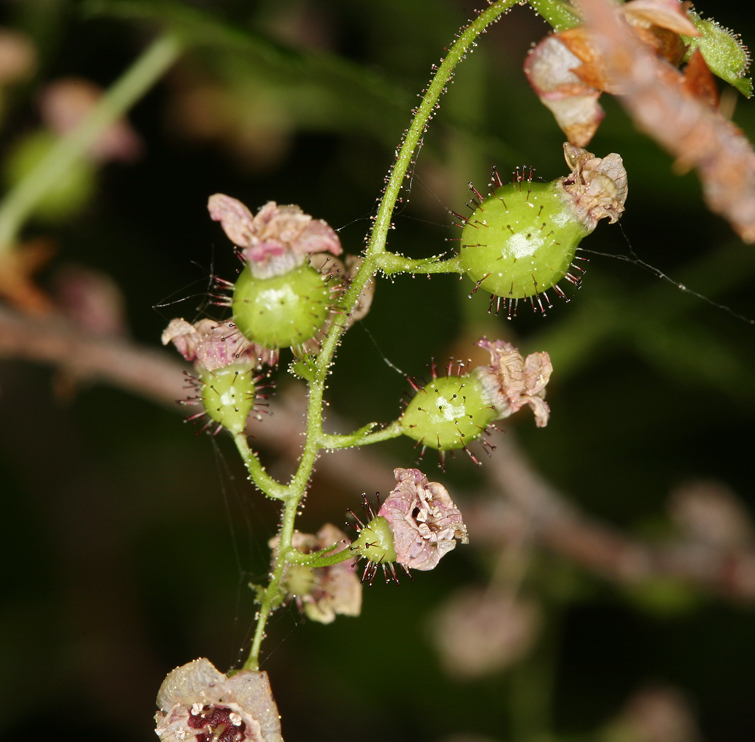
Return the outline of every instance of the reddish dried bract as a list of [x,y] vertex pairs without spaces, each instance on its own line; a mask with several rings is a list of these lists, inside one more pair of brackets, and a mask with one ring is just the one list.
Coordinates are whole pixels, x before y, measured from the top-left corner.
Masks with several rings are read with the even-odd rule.
[[270,687],[267,673],[243,670],[229,678],[220,672],[206,659],[200,658],[172,671],[163,682],[157,696],[156,733],[163,742],[185,742],[192,739],[201,742],[282,742],[278,711]]
[[460,512],[453,502],[447,490],[439,483],[429,481],[420,470],[396,468],[394,472],[398,485],[389,495],[377,513],[388,522],[393,533],[397,562],[407,567],[425,571],[432,569],[437,565],[442,556],[455,548],[457,540],[468,544],[467,531]]
[[213,220],[220,221],[226,234],[233,243],[240,248],[243,258],[248,261],[252,273],[255,278],[269,278],[287,273],[305,262],[306,257],[314,253],[327,252],[340,256],[342,249],[338,235],[325,221],[314,219],[295,205],[280,206],[271,201],[264,205],[255,216],[241,201],[223,194],[215,194],[209,198],[208,209]]

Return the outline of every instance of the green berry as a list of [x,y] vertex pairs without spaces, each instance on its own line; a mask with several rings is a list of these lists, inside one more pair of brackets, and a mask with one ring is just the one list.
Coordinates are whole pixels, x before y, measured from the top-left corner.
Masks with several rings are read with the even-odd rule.
[[268,278],[255,278],[252,274],[249,265],[245,267],[235,285],[232,301],[233,321],[244,336],[265,347],[273,349],[300,345],[314,337],[327,318],[330,308],[330,291],[324,277],[306,263],[286,273]]
[[496,410],[486,398],[480,381],[473,375],[461,375],[434,378],[430,383],[419,389],[399,420],[403,434],[417,441],[424,446],[444,451],[464,448],[483,433],[487,427],[497,416]]
[[481,201],[464,226],[461,239],[461,265],[469,277],[480,288],[505,301],[509,307],[509,313],[518,300],[533,297],[551,288],[560,295],[564,294],[557,285],[563,277],[577,284],[580,280],[569,272],[578,244],[590,232],[575,216],[562,195],[559,179],[550,183],[521,181],[499,187],[487,198]]
[[381,516],[376,516],[360,529],[358,538],[352,542],[351,549],[358,557],[363,557],[373,564],[387,565],[396,561],[397,555],[394,545],[393,531],[387,520]]
[[238,363],[211,371],[204,371],[198,375],[202,384],[201,401],[210,418],[233,433],[240,433],[244,431],[247,418],[254,406],[256,389],[256,382],[253,368],[247,364]]

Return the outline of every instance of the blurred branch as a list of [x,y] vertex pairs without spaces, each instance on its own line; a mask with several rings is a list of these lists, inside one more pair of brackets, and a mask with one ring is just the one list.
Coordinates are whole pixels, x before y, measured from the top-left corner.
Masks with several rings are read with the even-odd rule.
[[588,518],[539,475],[509,435],[497,435],[494,442],[497,449],[485,468],[495,486],[493,491],[505,493],[506,498],[494,495],[486,500],[467,504],[464,511],[471,538],[480,543],[498,544],[508,539],[521,539],[523,528],[531,538],[589,570],[624,585],[638,585],[651,579],[671,578],[710,590],[724,597],[748,601],[755,601],[755,551],[751,546],[735,549],[721,549],[696,541],[682,541],[657,546],[633,539],[609,526]]
[[669,81],[668,64],[654,57],[635,40],[627,28],[621,23],[614,4],[604,0],[584,0],[580,5],[613,80],[621,91],[620,99],[641,130],[654,139],[678,159],[678,167],[685,169],[696,169],[702,182],[705,199],[710,209],[726,218],[744,242],[755,243],[755,151],[740,130],[707,103],[686,92],[681,85]]
[[[730,598],[748,601],[755,600],[755,552],[750,548],[725,551],[694,542],[655,546],[633,539],[608,526],[588,518],[536,472],[509,434],[495,436],[496,451],[484,467],[494,484],[494,494],[484,501],[469,499],[462,509],[475,544],[499,547],[504,540],[520,540],[524,529],[530,537],[588,570],[627,586],[660,577],[675,578]],[[183,371],[190,369],[165,352],[143,347],[129,341],[82,333],[63,320],[31,320],[0,307],[0,358],[22,360],[46,364],[84,380],[108,384],[180,411],[175,400],[186,396]],[[368,492],[391,489],[393,463],[368,451],[353,449],[333,452],[319,460],[316,473],[353,490]],[[298,458],[304,427],[305,396],[287,391],[282,401],[271,405],[274,414],[261,422],[251,420],[249,429],[256,443],[289,460]],[[340,423],[329,414],[330,427]]]

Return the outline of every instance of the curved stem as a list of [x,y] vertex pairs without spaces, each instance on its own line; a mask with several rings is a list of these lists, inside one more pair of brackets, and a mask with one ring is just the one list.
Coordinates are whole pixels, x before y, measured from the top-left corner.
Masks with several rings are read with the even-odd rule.
[[[325,436],[322,430],[323,401],[326,382],[336,349],[341,339],[348,316],[353,310],[363,289],[381,267],[381,262],[394,272],[411,271],[423,263],[423,272],[459,272],[448,268],[453,265],[453,259],[444,264],[432,259],[425,261],[411,261],[400,256],[389,256],[385,248],[392,217],[404,180],[439,100],[453,76],[454,68],[470,51],[477,37],[492,23],[515,4],[516,0],[497,0],[484,10],[466,27],[461,31],[431,80],[406,132],[381,199],[362,265],[340,303],[341,313],[336,315],[318,356],[314,378],[309,384],[306,439],[300,464],[289,485],[277,559],[270,584],[265,592],[259,612],[255,635],[245,668],[258,668],[259,652],[267,621],[274,604],[287,555],[290,550],[294,519],[323,443],[327,441],[338,442],[342,438]],[[374,440],[382,434],[392,438],[399,435],[395,423],[382,431],[365,437]],[[443,270],[436,269],[445,265]]]
[[13,248],[25,222],[43,197],[54,187],[77,160],[83,157],[95,139],[141,97],[166,71],[177,59],[182,50],[182,44],[173,33],[166,33],[153,42],[113,86],[107,91],[96,105],[73,131],[58,141],[44,158],[9,192],[0,205],[0,254]]
[[579,25],[581,21],[575,9],[562,0],[528,0],[529,5],[545,20],[553,27],[554,31],[558,32]]
[[291,550],[287,556],[287,562],[315,568],[320,568],[332,566],[355,558],[355,555],[350,548],[345,548],[333,554],[333,549],[337,548],[340,544],[336,543],[326,549],[314,553],[306,554],[300,552],[296,550]]
[[284,500],[289,496],[290,492],[288,487],[280,484],[267,473],[254,452],[250,449],[246,435],[244,432],[234,434],[234,441],[250,476],[250,478],[268,497]]
[[411,259],[395,254],[386,252],[376,257],[378,268],[388,275],[405,272],[417,274],[464,273],[464,269],[460,265],[461,256],[457,254],[450,259],[440,260],[438,256],[425,259]]
[[320,441],[320,446],[324,449],[340,449],[356,447],[375,443],[396,438],[402,435],[403,431],[399,421],[394,421],[389,425],[375,432],[370,432],[375,424],[372,423],[348,435],[338,435],[322,434]]

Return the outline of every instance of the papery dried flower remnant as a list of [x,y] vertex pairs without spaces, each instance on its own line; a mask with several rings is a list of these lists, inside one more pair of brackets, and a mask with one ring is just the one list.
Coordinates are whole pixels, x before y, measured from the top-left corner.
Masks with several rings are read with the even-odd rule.
[[[335,620],[336,615],[358,616],[361,612],[362,598],[362,583],[355,571],[356,557],[330,566],[313,568],[299,564],[289,564],[280,583],[290,599],[295,599],[299,607],[310,620],[327,624]],[[350,546],[350,541],[342,531],[328,522],[315,535],[295,532],[292,541],[293,548],[305,554],[322,550],[337,544],[330,554],[337,554]],[[280,540],[278,536],[268,542],[275,558]]]
[[282,742],[278,710],[271,691],[267,673],[247,670],[243,670],[229,677],[221,673],[206,659],[200,658],[170,672],[163,682],[157,695],[156,733],[163,742],[185,742],[190,739],[199,742]]
[[529,405],[534,413],[537,426],[542,427],[548,424],[550,409],[544,400],[546,387],[553,370],[548,352],[536,352],[524,358],[515,346],[503,340],[490,341],[483,337],[476,344],[489,352],[491,357],[491,365],[478,367],[474,372],[480,380],[491,403],[495,407],[499,418],[508,417],[525,405]]
[[405,567],[420,570],[432,570],[444,555],[455,548],[457,539],[464,544],[468,543],[467,529],[463,522],[461,514],[444,486],[436,482],[430,482],[420,470],[396,468],[394,474],[398,483],[381,506],[378,515],[388,521],[393,534],[397,562]]
[[242,257],[247,261],[255,278],[267,278],[285,274],[304,263],[308,255],[327,251],[333,255],[341,255],[342,249],[338,235],[325,221],[314,219],[295,205],[280,206],[271,200],[254,215],[241,201],[223,194],[215,194],[209,198],[208,209],[213,220],[220,222],[227,236],[241,251]]
[[560,181],[560,185],[575,215],[585,228],[592,231],[600,219],[607,218],[611,224],[617,222],[624,210],[624,206],[628,193],[627,173],[620,155],[613,152],[602,159],[583,149],[565,142],[564,147],[565,159],[572,172]]
[[256,368],[264,364],[275,365],[278,360],[278,351],[262,347],[248,340],[237,330],[232,322],[218,322],[208,319],[204,319],[192,324],[181,318],[174,318],[162,334],[162,344],[166,345],[172,342],[184,359],[190,362],[194,362],[204,370],[213,371],[240,362],[246,363]]

